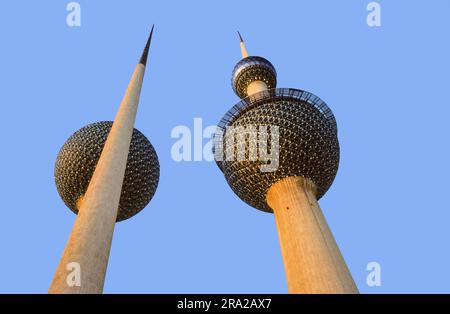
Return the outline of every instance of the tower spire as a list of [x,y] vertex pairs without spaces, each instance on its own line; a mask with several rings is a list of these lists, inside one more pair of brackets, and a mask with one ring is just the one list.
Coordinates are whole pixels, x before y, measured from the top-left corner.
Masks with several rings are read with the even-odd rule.
[[[126,173],[128,160],[138,105],[153,28],[151,32],[140,61],[136,66],[120,105],[114,121],[108,132],[104,145],[88,185],[76,205],[78,212],[83,214],[78,215],[49,289],[49,293],[102,293],[115,224],[118,218],[128,218],[122,216],[119,211],[121,195]],[[68,269],[78,269],[80,284],[69,285]],[[159,166],[155,155],[151,162],[158,168],[155,178],[159,176]],[[82,164],[83,160],[77,160],[75,164]],[[102,130],[99,125],[94,130]],[[81,171],[78,167],[73,171]],[[95,138],[99,138],[96,133]]]
[[139,63],[144,65],[145,66],[146,66],[148,54],[151,42],[153,32],[154,28],[154,24],[153,24],[147,41],[146,45],[144,49],[141,57]]
[[242,58],[246,58],[248,57],[248,53],[246,48],[245,45],[244,41],[239,31],[236,33],[238,33],[240,40],[240,46],[242,57]]

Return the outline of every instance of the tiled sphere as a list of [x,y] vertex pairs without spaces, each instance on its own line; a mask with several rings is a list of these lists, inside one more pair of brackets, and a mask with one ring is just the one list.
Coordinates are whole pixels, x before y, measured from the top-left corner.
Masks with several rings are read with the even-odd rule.
[[[266,195],[270,187],[282,178],[293,176],[300,176],[308,178],[314,182],[317,188],[317,195],[318,199],[323,196],[331,185],[338,170],[339,158],[339,146],[335,121],[330,109],[317,97],[307,92],[293,89],[274,89],[255,94],[248,98],[243,100],[225,115],[218,127],[224,132],[223,142],[223,151],[227,157],[233,156],[232,160],[216,160],[232,190],[244,201],[252,207],[268,212],[272,211],[266,202]],[[279,135],[278,168],[271,172],[262,172],[260,166],[269,162],[260,160],[252,161],[248,156],[250,144],[257,148],[258,134],[260,126],[277,126]],[[226,145],[226,134],[230,131],[229,127],[241,127],[242,132],[246,132],[245,140],[230,141],[231,145]],[[236,151],[245,147],[246,159],[238,161]]]
[[231,80],[233,89],[236,94],[241,98],[247,97],[247,88],[252,82],[257,81],[262,81],[266,84],[269,89],[275,88],[277,82],[276,78],[277,76],[276,71],[273,65],[266,59],[262,57],[256,56],[250,56],[240,60],[235,66],[233,70]]
[[[77,202],[85,193],[90,181],[112,125],[113,121],[105,121],[87,125],[74,133],[64,144],[57,157],[54,174],[57,189],[64,202],[74,213],[78,213]],[[160,168],[158,158],[153,147],[147,138],[138,130],[134,129],[131,141],[126,169],[120,199],[117,221],[121,221],[132,217],[144,208],[152,198],[158,185]]]

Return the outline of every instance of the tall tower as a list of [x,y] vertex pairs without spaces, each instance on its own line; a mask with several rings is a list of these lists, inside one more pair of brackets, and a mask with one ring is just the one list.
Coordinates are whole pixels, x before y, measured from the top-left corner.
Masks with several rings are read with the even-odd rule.
[[[274,66],[264,58],[256,56],[249,56],[243,40],[239,33],[242,58],[235,67],[232,74],[232,88],[242,100],[229,110],[220,121],[215,138],[215,153],[216,161],[232,190],[245,202],[251,206],[260,210],[274,213],[276,222],[289,291],[291,293],[359,293],[323,215],[317,200],[324,195],[332,183],[337,172],[339,160],[339,147],[335,117],[328,106],[318,97],[306,91],[289,88],[276,88],[277,76]],[[256,158],[251,153],[266,146],[268,139],[278,144],[269,152],[278,162],[277,166],[270,171],[262,170],[267,163],[267,159]],[[268,134],[261,134],[262,127],[266,127]],[[246,152],[238,158],[239,151],[243,148]]]
[[[134,124],[153,30],[153,26],[140,60],[135,69],[114,121],[97,122],[84,127],[73,134],[61,148],[55,166],[55,179],[58,191],[66,205],[73,211],[78,214],[71,233],[49,289],[49,293],[102,293],[115,223],[133,216],[146,206],[155,193],[159,178],[159,162],[153,146],[143,134],[134,128]],[[69,277],[74,270],[79,272],[80,282],[72,282]]]

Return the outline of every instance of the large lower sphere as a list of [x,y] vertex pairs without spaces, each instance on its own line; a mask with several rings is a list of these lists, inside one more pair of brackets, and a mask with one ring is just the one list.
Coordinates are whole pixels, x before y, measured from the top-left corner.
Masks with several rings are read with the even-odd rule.
[[[77,202],[85,194],[112,125],[113,121],[104,121],[88,125],[75,132],[65,143],[58,154],[54,172],[57,189],[64,202],[74,213],[78,213]],[[132,136],[118,210],[117,221],[121,221],[132,217],[144,208],[151,200],[156,190],[158,184],[160,171],[158,158],[153,147],[147,138],[135,128]]]
[[[232,190],[244,201],[251,206],[264,211],[272,212],[266,201],[266,195],[270,187],[280,179],[293,176],[301,176],[312,180],[317,188],[317,198],[322,197],[331,185],[338,170],[339,158],[339,145],[334,117],[329,109],[318,97],[303,91],[291,89],[273,89],[253,95],[236,106],[226,115],[219,126],[223,128],[225,140],[231,126],[235,131],[236,136],[240,132],[245,132],[245,140],[237,139],[229,142],[229,146],[223,139],[223,151],[226,157],[232,156],[231,160],[216,160]],[[273,171],[263,172],[261,166],[269,163],[260,159],[259,153],[257,160],[251,160],[248,153],[250,145],[257,148],[260,144],[261,126],[273,126],[278,128],[279,143],[278,150],[274,155],[278,160],[278,167]],[[246,153],[244,160],[238,160],[236,152],[244,148]],[[271,130],[267,128],[269,141],[267,145],[270,149]]]

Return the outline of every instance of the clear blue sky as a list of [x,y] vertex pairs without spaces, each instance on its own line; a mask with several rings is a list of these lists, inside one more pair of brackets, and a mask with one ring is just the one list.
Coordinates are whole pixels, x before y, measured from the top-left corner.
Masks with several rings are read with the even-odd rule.
[[[448,202],[450,107],[447,93],[449,88],[449,1],[379,1],[382,7],[382,27],[373,29],[366,25],[366,1],[222,1],[160,1],[81,1],[81,28],[69,28],[66,24],[66,1],[9,1],[1,3],[0,32],[1,43],[0,74],[2,122],[0,126],[1,153],[0,292],[46,292],[75,218],[62,202],[55,188],[53,174],[55,158],[61,146],[73,132],[89,123],[113,118],[152,24],[156,24],[136,125],[151,141],[158,153],[161,166],[160,185],[150,205],[136,216],[116,226],[104,292],[173,293],[184,292],[285,293],[287,289],[273,215],[250,208],[233,194],[214,162],[174,162],[171,157],[171,129],[179,124],[193,127],[193,118],[201,117],[205,126],[216,124],[225,112],[239,100],[230,87],[231,70],[240,57],[236,29],[242,31],[250,54],[265,56],[278,70],[278,86],[304,89],[316,94],[328,103],[337,118],[341,148],[341,162],[336,180],[320,204],[359,288],[363,293],[432,292],[450,292],[449,207]],[[382,287],[366,286],[366,264],[373,261],[380,262],[382,269]]]

